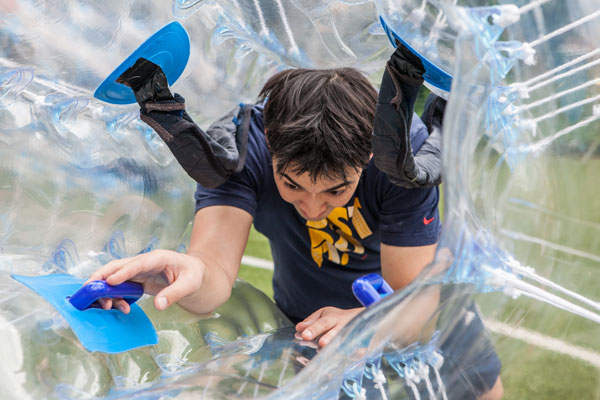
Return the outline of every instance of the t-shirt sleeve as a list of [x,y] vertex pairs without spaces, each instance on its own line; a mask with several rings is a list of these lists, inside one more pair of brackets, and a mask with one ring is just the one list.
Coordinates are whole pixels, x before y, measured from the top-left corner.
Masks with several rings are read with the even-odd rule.
[[379,224],[381,235],[381,242],[387,245],[400,246],[423,246],[437,243],[441,227],[438,208],[439,196],[439,187],[420,189],[407,189],[394,185],[380,171],[379,178]]
[[212,189],[205,188],[198,183],[195,194],[196,208],[196,212],[201,209],[207,207],[220,205],[237,207],[249,213],[254,217],[255,213],[257,200],[256,199],[257,192],[256,188],[248,178],[248,176],[243,169],[240,173],[233,174],[228,181],[217,187]]

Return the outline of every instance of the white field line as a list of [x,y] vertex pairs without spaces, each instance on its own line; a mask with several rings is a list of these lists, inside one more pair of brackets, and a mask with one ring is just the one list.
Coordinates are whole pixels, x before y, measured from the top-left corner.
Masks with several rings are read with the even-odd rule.
[[243,264],[249,266],[263,269],[272,270],[274,269],[274,265],[272,261],[259,258],[250,256],[244,255],[241,262]]
[[[490,331],[519,340],[543,349],[563,354],[578,359],[582,360],[600,369],[600,354],[592,350],[569,344],[561,340],[540,334],[540,333],[520,327],[510,325],[491,319],[485,319],[485,325]],[[274,265],[272,261],[250,256],[243,256],[242,260],[242,264],[249,266],[270,270],[273,270]]]
[[600,354],[592,350],[570,344],[555,338],[543,335],[537,332],[520,327],[508,325],[501,322],[490,319],[485,319],[485,325],[490,331],[523,341],[529,344],[551,351],[567,355],[584,361],[600,369]]

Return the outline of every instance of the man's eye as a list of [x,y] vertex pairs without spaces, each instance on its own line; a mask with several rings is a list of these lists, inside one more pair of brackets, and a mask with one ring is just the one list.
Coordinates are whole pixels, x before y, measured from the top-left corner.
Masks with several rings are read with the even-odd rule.
[[293,184],[288,182],[284,182],[284,185],[289,189],[294,190],[298,189],[298,186],[297,186]]
[[346,190],[340,189],[336,190],[333,190],[329,191],[329,194],[333,196],[338,196],[342,195],[345,191]]

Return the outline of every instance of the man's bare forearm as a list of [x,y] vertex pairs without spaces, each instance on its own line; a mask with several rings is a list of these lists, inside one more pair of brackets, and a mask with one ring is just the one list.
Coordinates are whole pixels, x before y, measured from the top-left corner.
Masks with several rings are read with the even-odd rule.
[[214,312],[214,310],[227,301],[231,293],[235,278],[232,279],[216,261],[210,255],[198,253],[192,254],[187,254],[195,263],[204,263],[204,270],[202,276],[202,283],[199,290],[179,300],[178,304],[185,309],[196,314],[208,314]]
[[227,301],[238,273],[243,253],[248,239],[252,218],[248,213],[238,208],[226,206],[214,206],[199,210],[195,217],[189,250],[187,254],[189,262],[193,264],[193,268],[202,271],[200,288],[193,293],[183,298],[178,302],[181,306],[189,311],[200,314],[210,313]]

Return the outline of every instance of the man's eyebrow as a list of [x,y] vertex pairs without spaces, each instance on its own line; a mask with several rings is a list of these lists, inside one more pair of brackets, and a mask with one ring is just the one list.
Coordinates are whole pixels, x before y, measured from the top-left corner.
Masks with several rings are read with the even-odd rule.
[[[345,181],[341,183],[329,188],[324,190],[323,192],[326,192],[333,191],[342,187],[351,185],[354,181]],[[293,184],[299,187],[300,189],[305,190],[301,185],[296,182],[290,177],[286,174],[284,173],[279,174],[284,177],[290,181]]]
[[286,178],[293,184],[299,187],[299,188],[304,190],[304,188],[285,173],[280,173],[280,175]]
[[345,181],[341,183],[325,190],[323,191],[326,192],[333,191],[340,188],[351,185],[354,182],[352,181]]

